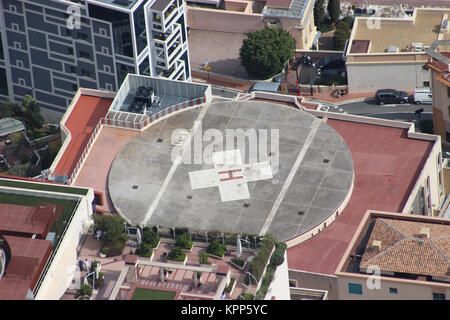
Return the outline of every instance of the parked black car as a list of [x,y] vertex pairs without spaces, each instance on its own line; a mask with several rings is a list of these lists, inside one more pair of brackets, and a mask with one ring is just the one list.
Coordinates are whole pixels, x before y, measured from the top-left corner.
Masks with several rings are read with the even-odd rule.
[[395,104],[399,103],[401,104],[410,102],[410,97],[407,92],[390,89],[379,89],[381,90],[377,90],[375,95],[376,103],[380,105],[387,104]]

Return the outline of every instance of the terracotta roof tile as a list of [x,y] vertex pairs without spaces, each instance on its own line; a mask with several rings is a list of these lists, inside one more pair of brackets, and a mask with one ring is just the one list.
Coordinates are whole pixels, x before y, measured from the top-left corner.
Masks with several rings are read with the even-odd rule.
[[[378,218],[376,221],[360,264],[360,268],[367,268],[371,265],[378,265],[382,271],[386,271],[440,277],[450,277],[448,273],[449,268],[450,246],[450,225],[446,225],[394,219]],[[429,230],[429,238],[420,235],[420,231],[425,228]],[[375,240],[381,241],[381,249],[374,248],[372,245]]]

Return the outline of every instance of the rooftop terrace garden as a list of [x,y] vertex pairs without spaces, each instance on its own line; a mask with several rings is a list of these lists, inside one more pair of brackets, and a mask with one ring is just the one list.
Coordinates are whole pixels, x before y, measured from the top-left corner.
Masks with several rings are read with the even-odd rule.
[[131,300],[172,300],[176,297],[176,293],[172,291],[166,291],[150,289],[138,288],[136,288],[131,298]]
[[14,180],[0,179],[0,186],[17,188],[21,188],[34,190],[47,191],[63,193],[82,195],[86,195],[90,189],[67,187],[57,185],[37,183],[32,183]]

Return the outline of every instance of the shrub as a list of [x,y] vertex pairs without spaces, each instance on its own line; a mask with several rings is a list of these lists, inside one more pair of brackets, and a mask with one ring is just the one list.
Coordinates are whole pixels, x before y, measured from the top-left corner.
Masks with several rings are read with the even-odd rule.
[[109,251],[109,247],[106,246],[102,248],[101,251],[102,254],[108,255]]
[[336,25],[336,28],[333,39],[336,51],[337,50],[343,50],[345,46],[346,42],[350,37],[351,33],[351,31],[347,23],[343,21],[339,21]]
[[90,285],[86,284],[82,284],[75,294],[75,298],[81,300],[89,300],[92,294],[92,289]]
[[255,298],[253,294],[247,293],[243,294],[242,293],[239,297],[243,300],[254,300],[254,298]]
[[170,251],[167,257],[168,260],[180,261],[184,261],[186,256],[186,255],[182,250],[181,248],[176,246]]
[[199,260],[201,264],[210,264],[212,263],[208,260],[208,256],[206,252],[201,252],[199,256]]
[[190,250],[192,247],[193,243],[191,239],[191,237],[189,233],[185,233],[176,237],[176,241],[175,246],[183,249]]
[[208,245],[207,252],[213,254],[217,256],[223,257],[226,249],[226,246],[219,243],[219,241],[215,240],[214,240]]
[[142,237],[142,241],[147,244],[149,244],[152,248],[156,248],[160,240],[160,238],[156,232],[151,229],[145,228],[144,228]]
[[276,266],[277,266],[281,265],[284,261],[284,255],[286,248],[286,244],[281,242],[276,244],[276,247],[271,257],[270,263]]
[[241,267],[243,267],[245,264],[245,260],[244,260],[240,258],[235,257],[231,259],[232,262],[237,265]]
[[136,249],[135,254],[142,257],[151,257],[152,253],[153,253],[153,249],[151,245],[147,243],[143,242],[142,242],[138,248]]
[[[262,246],[259,249],[257,254],[252,261],[249,268],[249,271],[256,279],[258,282],[260,280],[265,267],[268,261],[273,248],[275,244],[275,242],[273,238],[267,235],[262,242]],[[244,280],[245,284],[249,284],[254,280],[247,274]]]
[[109,247],[108,253],[108,257],[115,256],[122,254],[123,249],[125,246],[127,239],[124,228],[124,224],[125,220],[119,216],[109,215],[104,216],[100,215],[95,215],[94,218],[99,229],[102,230],[102,235],[105,240],[105,247]]
[[233,287],[235,280],[235,278],[231,278],[230,281],[229,285],[228,286],[224,288],[224,292],[229,293],[231,292],[231,290]]
[[329,0],[328,3],[327,8],[330,19],[334,22],[338,20],[340,16],[340,1],[338,0]]

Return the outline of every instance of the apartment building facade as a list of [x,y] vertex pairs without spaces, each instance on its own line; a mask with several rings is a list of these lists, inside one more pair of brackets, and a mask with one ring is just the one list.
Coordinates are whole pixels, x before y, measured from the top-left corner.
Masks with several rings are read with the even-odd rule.
[[431,81],[432,79],[433,95],[433,109],[434,133],[440,135],[442,142],[446,145],[450,145],[450,40],[442,41],[436,41],[427,51],[429,59],[427,66],[432,72]]
[[35,0],[31,1],[1,0],[0,8],[0,101],[11,101],[20,102],[26,94],[32,95],[43,109],[52,111],[62,116],[78,88],[86,88],[110,91],[116,91],[128,73],[157,76],[186,81],[190,81],[189,59],[185,18],[185,7],[182,0]]

